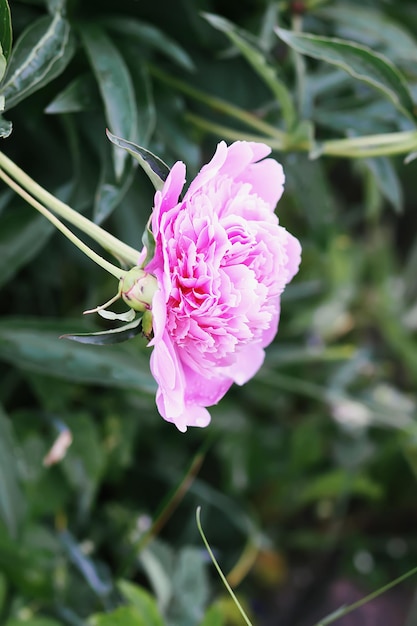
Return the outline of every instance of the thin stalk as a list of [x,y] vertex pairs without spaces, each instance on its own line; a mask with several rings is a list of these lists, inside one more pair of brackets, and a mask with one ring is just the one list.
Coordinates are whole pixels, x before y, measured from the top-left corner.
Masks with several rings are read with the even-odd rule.
[[201,507],[197,507],[196,516],[197,526],[201,537],[212,561],[226,589],[230,595],[239,611],[244,621],[248,626],[253,626],[238,600],[220,567],[209,544],[207,539],[202,528],[201,521]]
[[279,151],[285,151],[285,144],[280,140],[274,139],[269,136],[263,136],[242,132],[238,130],[208,121],[208,120],[192,113],[185,113],[185,119],[200,128],[229,140],[234,141],[242,140],[259,142],[259,141],[267,143],[272,149]]
[[261,132],[282,141],[287,136],[285,132],[260,119],[254,115],[221,99],[202,92],[186,83],[172,77],[152,66],[150,69],[151,74],[158,78],[167,84],[193,98],[198,101],[202,102],[211,108],[236,119]]
[[[306,65],[304,56],[295,50],[292,50],[294,61],[298,107],[300,118],[303,119],[308,117],[307,107],[306,88],[305,82],[306,76]],[[295,33],[301,33],[303,21],[301,15],[293,15],[292,22],[292,28]]]
[[317,152],[309,141],[303,141],[291,143],[291,137],[285,134],[283,139],[278,140],[269,136],[247,133],[225,126],[211,122],[195,114],[187,113],[184,118],[199,128],[232,141],[240,140],[255,141],[262,141],[268,144],[273,150],[285,152],[296,151],[309,152],[317,156],[335,156],[349,158],[365,158],[377,156],[385,156],[408,153],[417,150],[417,133],[413,131],[383,135],[367,136],[325,141],[318,145]]
[[0,168],[0,178],[21,197],[43,215],[59,230],[78,248],[91,259],[101,267],[114,276],[119,280],[128,273],[109,262],[96,253],[83,242],[55,216],[45,207],[22,188],[11,178],[3,171]]
[[20,187],[24,189],[33,197],[49,209],[81,230],[104,248],[120,259],[134,266],[137,265],[138,258],[140,253],[135,249],[122,242],[118,239],[74,210],[63,202],[56,198],[32,179],[3,153],[0,152],[0,172],[2,168],[13,178],[17,181]]

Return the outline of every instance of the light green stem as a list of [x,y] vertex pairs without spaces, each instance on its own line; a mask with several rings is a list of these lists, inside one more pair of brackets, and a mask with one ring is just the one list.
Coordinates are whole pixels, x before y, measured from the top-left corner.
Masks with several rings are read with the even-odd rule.
[[136,266],[140,252],[135,249],[122,242],[112,235],[80,214],[45,190],[31,178],[3,153],[0,152],[0,172],[2,168],[13,178],[18,182],[19,186],[24,189],[32,196],[49,209],[81,230],[104,248],[110,252],[116,257],[130,265]]
[[150,70],[152,74],[170,86],[181,91],[192,98],[205,104],[212,109],[228,115],[269,136],[274,137],[278,140],[282,140],[285,136],[284,131],[278,129],[254,115],[228,102],[200,91],[186,83],[174,78],[152,66]]
[[0,177],[7,185],[27,202],[43,215],[59,230],[77,247],[85,254],[96,263],[119,280],[128,273],[127,272],[109,262],[95,252],[83,242],[55,216],[51,212],[8,176],[5,172],[0,169]]
[[233,141],[239,140],[256,141],[262,141],[268,144],[273,150],[285,152],[298,151],[311,153],[311,159],[322,155],[352,158],[363,158],[401,154],[417,151],[417,131],[409,131],[332,140],[317,144],[317,148],[309,141],[304,140],[297,142],[291,140],[291,136],[284,133],[281,140],[266,134],[261,136],[243,132],[233,128],[214,123],[192,113],[187,113],[185,118],[198,127],[214,134]]
[[197,507],[196,514],[197,527],[207,550],[212,561],[224,585],[234,602],[242,617],[244,621],[247,626],[253,626],[238,600],[220,567],[209,544],[207,539],[202,528],[201,521],[201,507]]

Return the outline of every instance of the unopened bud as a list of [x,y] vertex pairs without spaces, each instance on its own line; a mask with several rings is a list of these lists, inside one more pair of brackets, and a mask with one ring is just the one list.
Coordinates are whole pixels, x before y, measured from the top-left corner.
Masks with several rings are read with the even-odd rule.
[[125,303],[133,309],[137,311],[144,312],[151,309],[152,300],[154,295],[157,290],[158,286],[156,278],[139,267],[134,267],[127,273],[121,281],[121,296]]

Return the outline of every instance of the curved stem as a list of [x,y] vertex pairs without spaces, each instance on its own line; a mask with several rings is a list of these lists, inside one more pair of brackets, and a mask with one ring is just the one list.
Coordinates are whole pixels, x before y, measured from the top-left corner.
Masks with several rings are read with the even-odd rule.
[[27,202],[43,215],[59,230],[77,247],[92,260],[119,280],[128,273],[109,262],[95,252],[83,242],[55,216],[45,207],[30,195],[27,191],[22,188],[3,171],[0,168],[0,177],[4,182]]
[[21,187],[49,209],[81,230],[104,248],[120,259],[134,266],[138,264],[137,263],[140,252],[124,243],[74,210],[63,202],[56,198],[32,179],[11,160],[4,153],[0,152],[0,172],[2,167],[9,176],[16,180]]

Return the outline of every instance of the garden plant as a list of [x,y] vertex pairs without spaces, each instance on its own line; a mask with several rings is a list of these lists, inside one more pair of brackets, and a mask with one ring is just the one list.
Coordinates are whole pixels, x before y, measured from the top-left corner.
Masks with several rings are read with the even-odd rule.
[[412,0],[193,0],[142,2],[135,0],[0,0],[0,624],[7,626],[328,626],[414,626],[417,622],[414,575],[417,571],[417,225],[415,198],[417,143],[417,7]]

